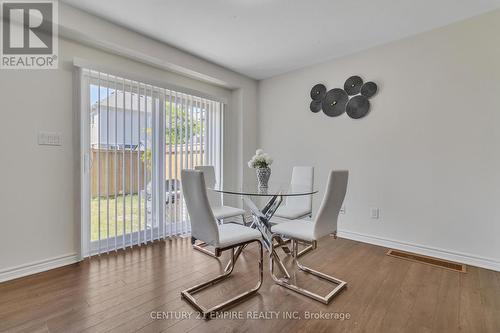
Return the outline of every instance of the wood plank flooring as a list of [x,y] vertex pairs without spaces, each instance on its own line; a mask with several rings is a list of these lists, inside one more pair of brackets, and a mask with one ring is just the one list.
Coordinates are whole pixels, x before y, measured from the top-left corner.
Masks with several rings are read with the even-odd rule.
[[[265,260],[264,284],[256,295],[229,309],[223,314],[234,318],[218,318],[208,321],[197,319],[192,308],[180,297],[180,290],[211,278],[222,271],[227,259],[227,254],[219,261],[191,249],[189,239],[178,238],[90,259],[81,263],[0,284],[0,332],[217,332],[476,332],[500,332],[500,273],[470,266],[466,274],[387,256],[385,248],[343,239],[326,238],[320,241],[318,249],[303,257],[304,264],[347,281],[349,286],[327,306],[274,284],[269,276],[267,256]],[[203,304],[211,305],[253,286],[257,280],[257,246],[251,245],[242,253],[232,277],[218,285],[197,295]],[[299,285],[325,293],[329,286],[315,278],[298,271],[295,277]],[[337,313],[350,319],[305,319],[308,314],[316,316],[327,313]],[[282,318],[286,314],[293,318]],[[191,318],[182,317],[191,314]],[[254,318],[267,316],[259,320]]]

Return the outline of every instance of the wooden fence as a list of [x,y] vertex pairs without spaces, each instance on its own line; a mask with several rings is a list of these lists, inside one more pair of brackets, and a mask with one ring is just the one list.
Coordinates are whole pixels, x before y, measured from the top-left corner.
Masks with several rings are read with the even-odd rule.
[[[91,177],[91,191],[92,197],[107,195],[106,188],[109,183],[109,196],[115,196],[115,174],[116,176],[116,194],[121,195],[124,190],[126,194],[138,194],[138,178],[140,178],[141,185],[141,189],[144,188],[144,152],[140,152],[127,150],[124,153],[123,150],[118,150],[116,156],[116,166],[115,163],[115,151],[103,149],[100,150],[92,149],[91,158],[92,158]],[[172,166],[172,178],[180,180],[181,166],[181,153],[180,149],[176,152],[166,152],[165,161],[165,177],[170,179],[170,158]],[[200,149],[195,149],[192,155],[193,163],[192,165],[203,164],[201,157]],[[186,151],[184,150],[182,155],[183,159],[182,163],[185,166]],[[188,165],[191,165],[191,153],[192,152],[188,152]],[[151,169],[147,169],[148,181],[151,179]],[[100,170],[100,194],[98,183],[98,170]],[[138,169],[138,158],[141,173],[139,177],[137,173]],[[125,183],[122,182],[123,171],[125,174]],[[175,161],[177,153],[177,169],[175,169]],[[100,167],[98,169],[98,158]],[[132,172],[132,180],[130,176]],[[108,157],[106,160],[106,153]]]

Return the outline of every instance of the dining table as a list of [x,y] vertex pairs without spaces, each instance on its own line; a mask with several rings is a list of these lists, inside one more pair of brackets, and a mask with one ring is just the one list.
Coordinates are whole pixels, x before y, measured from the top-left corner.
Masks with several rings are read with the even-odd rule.
[[[291,278],[282,261],[275,251],[276,248],[281,248],[287,255],[292,251],[288,248],[284,239],[278,236],[274,238],[279,244],[273,244],[271,227],[275,223],[272,219],[275,212],[286,199],[290,197],[309,196],[316,194],[318,190],[309,186],[303,186],[299,184],[294,184],[275,182],[271,182],[265,187],[252,183],[234,184],[225,182],[222,184],[216,184],[212,187],[207,189],[226,195],[232,195],[242,197],[245,204],[252,214],[252,221],[249,226],[260,231],[262,235],[262,242],[265,248],[273,258],[287,278]],[[245,246],[240,246],[235,253],[236,260]],[[287,222],[279,221],[283,223]]]

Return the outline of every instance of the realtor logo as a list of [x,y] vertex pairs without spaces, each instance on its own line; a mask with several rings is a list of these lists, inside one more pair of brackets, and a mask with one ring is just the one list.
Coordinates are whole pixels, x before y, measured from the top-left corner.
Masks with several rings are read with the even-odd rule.
[[1,35],[0,68],[5,69],[54,69],[58,67],[58,60],[57,53],[58,49],[57,26],[57,0],[34,0],[27,2],[12,0],[0,0],[1,8],[0,16],[2,30]]

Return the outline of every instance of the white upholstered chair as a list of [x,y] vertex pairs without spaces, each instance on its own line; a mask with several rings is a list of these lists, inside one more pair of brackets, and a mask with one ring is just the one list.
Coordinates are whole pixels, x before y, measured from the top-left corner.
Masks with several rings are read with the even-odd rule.
[[291,283],[289,279],[277,277],[274,273],[274,256],[270,255],[270,266],[271,274],[276,283],[280,285],[327,304],[337,294],[346,286],[346,282],[304,266],[298,262],[298,242],[307,242],[312,244],[314,250],[317,245],[316,241],[326,235],[333,234],[336,236],[338,215],[345,197],[348,179],[348,171],[331,171],[328,178],[327,185],[323,199],[317,215],[313,221],[297,220],[272,226],[273,240],[278,236],[282,236],[291,239],[293,260],[300,270],[334,283],[336,287],[324,297]]
[[[239,216],[242,216],[242,221],[245,225],[245,211],[242,209],[234,207],[222,205],[221,197],[220,193],[217,193],[213,191],[208,191],[207,193],[208,197],[214,216],[220,221],[227,218]],[[213,166],[207,166],[196,166],[195,169],[203,172],[204,174],[206,184],[209,188],[213,188],[216,184],[215,171]]]
[[[191,232],[193,237],[215,247],[215,256],[219,257],[223,251],[231,250],[231,257],[228,268],[224,273],[211,280],[187,289],[181,292],[182,297],[184,298],[206,317],[206,316],[234,303],[238,302],[245,297],[254,293],[261,287],[263,276],[263,251],[261,241],[261,235],[259,231],[239,224],[231,223],[219,225],[211,209],[207,195],[206,187],[203,172],[194,170],[182,170],[181,177],[183,193],[191,223]],[[224,302],[207,309],[199,303],[193,296],[197,292],[221,281],[230,276],[234,268],[235,260],[235,248],[246,245],[253,242],[257,243],[260,249],[259,270],[259,280],[256,286]]]
[[[279,207],[275,212],[274,216],[292,220],[308,216],[310,216],[312,212],[312,195],[307,196],[287,197],[284,205]],[[295,166],[292,171],[292,176],[290,184],[291,187],[299,187],[302,189],[313,190],[314,180],[314,168],[306,166]],[[272,220],[271,223],[275,222],[279,222],[276,220]]]

